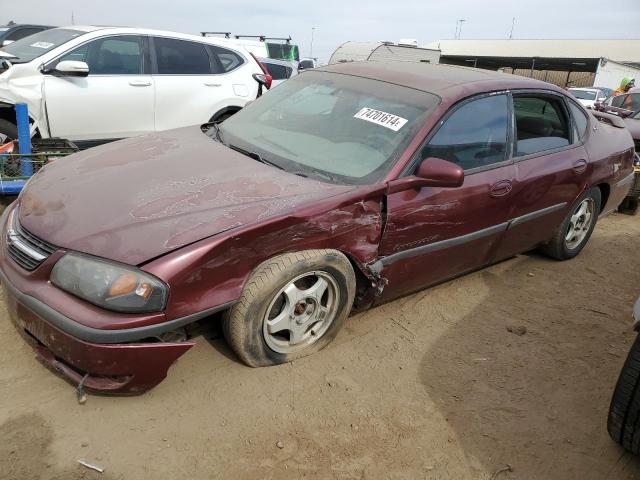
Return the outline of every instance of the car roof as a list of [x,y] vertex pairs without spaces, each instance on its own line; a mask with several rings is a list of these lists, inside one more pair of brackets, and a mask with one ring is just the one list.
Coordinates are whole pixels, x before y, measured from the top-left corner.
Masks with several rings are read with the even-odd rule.
[[75,26],[60,27],[60,28],[80,30],[87,33],[102,30],[111,30],[113,34],[133,34],[144,35],[167,36],[180,39],[196,41],[215,45],[228,46],[228,47],[238,49],[239,45],[235,41],[217,37],[208,37],[197,35],[172,31],[168,31],[144,28],[116,26],[103,26],[91,25]]
[[263,63],[269,63],[274,64],[291,67],[295,68],[296,67],[298,63],[294,60],[288,60],[269,58],[259,57],[259,60]]
[[334,64],[323,67],[316,68],[315,71],[323,71],[343,74],[378,80],[432,93],[442,97],[461,97],[485,91],[491,91],[511,89],[543,89],[564,92],[558,87],[548,83],[520,76],[487,70],[451,65],[396,61],[386,62],[364,61],[366,62],[350,62]]
[[0,28],[4,28],[11,29],[27,27],[41,27],[49,29],[54,28],[54,27],[46,25],[36,24],[13,24],[15,25],[10,25],[0,26]]
[[569,90],[589,91],[597,91],[602,90],[601,88],[593,87],[570,87]]

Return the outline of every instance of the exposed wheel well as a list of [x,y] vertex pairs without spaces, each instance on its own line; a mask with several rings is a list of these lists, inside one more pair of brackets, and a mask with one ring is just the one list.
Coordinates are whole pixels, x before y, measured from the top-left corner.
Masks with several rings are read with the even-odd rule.
[[347,257],[352,267],[355,274],[356,282],[356,292],[354,302],[354,310],[357,311],[361,308],[367,305],[367,300],[372,293],[373,289],[372,282],[364,273],[359,263],[354,260],[350,253],[344,251],[340,251]]
[[217,112],[210,118],[209,122],[214,122],[232,115],[236,113],[241,110],[241,107],[237,106],[227,106],[229,107],[225,107]]
[[[0,118],[9,122],[16,125],[16,115],[14,105],[8,104],[0,103]],[[40,138],[40,133],[37,127],[33,137],[34,138]],[[30,115],[29,120],[30,125],[33,125],[34,121]]]
[[602,212],[604,209],[609,197],[610,191],[610,187],[607,183],[603,183],[596,186],[600,189],[601,197],[601,202],[600,211]]
[[14,124],[15,126],[16,122],[16,116],[14,107],[12,105],[4,104],[0,104],[0,119],[2,119],[10,122]]

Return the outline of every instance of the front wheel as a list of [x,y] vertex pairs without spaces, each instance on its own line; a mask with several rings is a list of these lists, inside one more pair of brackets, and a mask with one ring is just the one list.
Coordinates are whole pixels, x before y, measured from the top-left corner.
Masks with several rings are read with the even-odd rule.
[[595,227],[600,210],[601,204],[601,194],[599,188],[591,188],[580,196],[562,223],[558,228],[549,242],[541,247],[542,252],[553,258],[560,260],[570,259],[578,255],[588,241]]
[[0,145],[9,142],[18,138],[18,133],[16,125],[4,119],[0,119]]
[[354,300],[356,281],[353,269],[348,259],[340,252],[333,250],[308,250],[276,256],[259,265],[249,278],[238,302],[227,313],[223,321],[223,330],[227,342],[243,362],[254,367],[280,364],[315,352],[326,346],[336,335],[350,312]]
[[607,425],[608,432],[613,440],[620,444],[623,448],[636,454],[640,453],[640,337],[637,337],[632,346],[621,372],[611,401]]

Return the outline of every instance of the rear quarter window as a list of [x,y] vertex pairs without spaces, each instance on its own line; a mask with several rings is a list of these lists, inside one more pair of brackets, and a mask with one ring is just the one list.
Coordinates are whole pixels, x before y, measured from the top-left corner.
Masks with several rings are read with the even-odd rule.
[[210,46],[211,51],[212,51],[215,58],[218,63],[220,71],[224,73],[230,72],[240,67],[245,61],[240,55],[235,52],[231,50],[216,46]]
[[569,109],[571,113],[578,138],[582,141],[586,135],[588,124],[588,118],[586,114],[576,105],[572,102],[568,100]]

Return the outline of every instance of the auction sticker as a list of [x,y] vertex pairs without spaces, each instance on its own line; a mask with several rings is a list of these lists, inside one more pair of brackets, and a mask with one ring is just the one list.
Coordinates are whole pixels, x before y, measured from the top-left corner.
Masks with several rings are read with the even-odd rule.
[[37,48],[47,49],[51,48],[54,44],[53,43],[45,42],[37,42],[29,46]]
[[388,128],[394,131],[398,131],[403,126],[407,123],[407,119],[382,111],[366,107],[355,114],[354,117],[363,120]]

